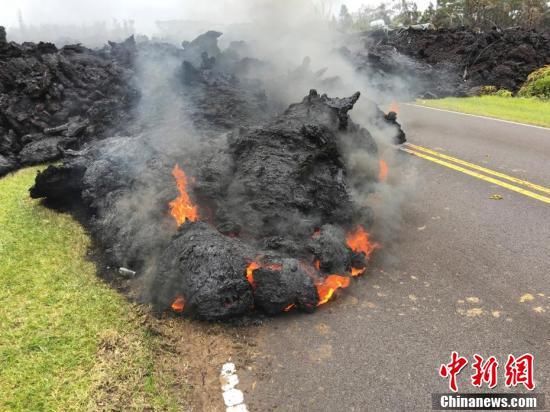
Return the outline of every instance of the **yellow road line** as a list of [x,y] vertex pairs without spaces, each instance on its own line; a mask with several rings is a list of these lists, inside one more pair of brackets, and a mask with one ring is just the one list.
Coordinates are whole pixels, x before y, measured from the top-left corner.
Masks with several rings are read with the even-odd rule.
[[493,178],[483,175],[482,174],[462,167],[437,158],[402,147],[401,150],[414,155],[436,163],[441,165],[461,172],[471,176],[497,185],[521,194],[535,199],[550,204],[550,197],[543,196],[527,190]]
[[489,169],[483,167],[469,162],[446,155],[429,149],[421,146],[413,145],[415,144],[406,143],[407,146],[413,149],[428,153],[432,155],[436,156],[473,169],[481,171],[487,174],[495,176],[512,182],[516,184],[522,185],[538,191],[550,194],[550,188],[542,186],[523,180]]

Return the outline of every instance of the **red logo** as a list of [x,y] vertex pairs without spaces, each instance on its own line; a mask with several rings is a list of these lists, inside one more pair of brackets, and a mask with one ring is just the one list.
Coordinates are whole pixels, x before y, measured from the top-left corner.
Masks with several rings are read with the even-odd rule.
[[497,384],[498,379],[497,372],[498,367],[499,363],[494,356],[489,357],[486,363],[481,355],[475,354],[474,359],[475,361],[472,366],[475,372],[471,377],[472,386],[481,387],[483,382],[487,383],[490,389],[494,388]]
[[[527,353],[516,358],[510,354],[505,365],[505,385],[508,387],[515,387],[519,384],[523,384],[526,389],[531,390],[535,389],[534,376],[534,355]],[[474,362],[472,364],[473,373],[470,378],[471,384],[476,387],[482,387],[483,384],[487,384],[488,388],[492,389],[496,387],[498,382],[498,373],[499,363],[495,357],[491,356],[485,360],[480,354],[475,354],[473,357]],[[457,377],[469,362],[467,358],[460,356],[454,350],[451,354],[451,361],[447,364],[441,364],[439,370],[440,377],[449,379],[449,387],[451,391],[456,392],[458,391]]]
[[505,385],[509,387],[516,387],[519,383],[523,384],[526,389],[533,390],[535,387],[533,376],[534,362],[534,356],[528,353],[516,358],[510,354],[505,367],[506,371],[506,376]]
[[439,371],[439,375],[444,378],[449,378],[449,388],[454,392],[458,392],[457,379],[456,381],[457,376],[461,371],[468,363],[467,359],[463,357],[459,357],[457,352],[453,351],[451,355],[451,362],[448,364],[441,364]]

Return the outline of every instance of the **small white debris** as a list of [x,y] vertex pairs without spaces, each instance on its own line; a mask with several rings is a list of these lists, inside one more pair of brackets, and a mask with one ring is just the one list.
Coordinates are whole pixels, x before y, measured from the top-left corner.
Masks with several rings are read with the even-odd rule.
[[228,375],[235,374],[236,372],[236,367],[234,363],[229,363],[226,363],[222,366],[221,375]]
[[130,269],[124,267],[120,267],[118,271],[119,271],[120,274],[128,278],[132,278],[135,277],[136,273],[136,272]]
[[238,376],[236,374],[228,375],[224,375],[222,374],[220,378],[221,383],[221,387],[223,391],[227,391],[234,388],[239,382]]
[[231,390],[224,391],[223,394],[224,402],[227,407],[234,406],[240,404],[244,401],[244,396],[243,392],[237,389],[229,389]]

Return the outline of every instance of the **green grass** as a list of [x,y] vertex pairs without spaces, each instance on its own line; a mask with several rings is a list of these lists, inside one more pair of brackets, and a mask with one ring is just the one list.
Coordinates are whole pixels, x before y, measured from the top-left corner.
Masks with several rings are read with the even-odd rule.
[[547,101],[534,98],[527,98],[491,96],[483,96],[479,97],[453,98],[448,98],[433,100],[417,100],[418,104],[436,108],[491,117],[523,123],[547,127],[550,127],[550,101]]
[[37,168],[30,168],[0,179],[0,411],[11,411],[158,410],[177,410],[176,401],[163,388],[171,384],[155,372],[154,353],[158,342],[143,325],[143,313],[96,277],[94,265],[85,258],[90,242],[82,227],[68,215],[57,213],[45,208],[28,196],[28,189],[32,184]]

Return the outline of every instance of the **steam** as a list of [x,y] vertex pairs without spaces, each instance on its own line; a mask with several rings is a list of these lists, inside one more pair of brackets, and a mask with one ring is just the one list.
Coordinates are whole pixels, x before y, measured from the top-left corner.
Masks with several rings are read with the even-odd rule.
[[[372,234],[384,243],[396,241],[400,226],[402,205],[409,195],[411,171],[403,169],[403,163],[393,145],[392,139],[396,130],[382,122],[376,108],[370,100],[385,106],[403,96],[385,94],[379,88],[379,77],[373,80],[368,73],[358,71],[340,50],[342,46],[362,47],[332,25],[316,3],[300,0],[258,0],[253,2],[233,0],[222,3],[230,13],[220,13],[219,2],[203,2],[200,7],[187,2],[172,7],[173,16],[188,13],[196,18],[193,29],[218,29],[224,32],[220,40],[220,48],[226,48],[234,41],[246,41],[246,56],[266,62],[243,75],[243,81],[260,80],[271,106],[254,110],[276,112],[299,100],[313,88],[332,96],[349,96],[359,90],[362,96],[351,114],[352,119],[369,130],[378,146],[378,153],[357,143],[348,135],[342,135],[342,149],[355,203],[373,209],[375,216]],[[151,227],[151,217],[166,209],[168,202],[178,194],[169,170],[155,170],[154,163],[168,164],[176,158],[181,166],[193,175],[198,162],[216,161],[216,153],[226,150],[226,140],[213,125],[211,131],[199,127],[193,122],[192,113],[205,109],[197,105],[196,96],[190,96],[181,84],[182,40],[192,40],[193,33],[187,38],[175,38],[163,25],[147,26],[152,41],[167,40],[177,45],[180,50],[144,42],[133,66],[142,98],[135,112],[135,122],[128,128],[133,137],[144,141],[140,152],[125,153],[125,138],[121,138],[107,151],[111,159],[135,170],[129,175],[137,177],[132,189],[113,200],[113,207],[102,216],[103,224],[119,228],[118,236],[125,239],[122,243],[137,251],[140,245],[150,243],[161,249],[176,228],[167,225]],[[147,256],[136,256],[130,252],[120,254],[130,256],[129,260],[119,263],[130,267],[138,261],[147,269],[156,265],[151,259],[159,254],[156,249]],[[377,174],[379,154],[389,164],[390,176],[386,182],[370,183]],[[9,38],[30,36],[39,41],[40,28],[33,31],[28,24],[19,32],[7,29]],[[302,216],[288,216],[285,225],[300,232]],[[120,35],[126,35],[140,27],[131,23]],[[66,4],[58,0],[52,9],[61,11]],[[97,43],[106,34],[100,30],[97,37],[88,42]],[[403,83],[396,77],[394,90],[403,89]],[[69,17],[75,10],[68,9],[59,15]],[[145,1],[136,1],[137,8],[144,7]],[[128,228],[139,228],[130,233]],[[250,215],[251,220],[260,218]],[[202,156],[203,151],[211,157]]]
[[[246,56],[258,59],[268,64],[243,76],[260,80],[270,102],[280,111],[300,99],[313,87],[330,96],[348,96],[359,90],[362,95],[351,114],[352,119],[369,130],[378,146],[378,154],[346,136],[342,136],[342,151],[349,169],[349,181],[354,202],[374,212],[374,226],[370,229],[375,237],[385,244],[397,241],[402,219],[402,206],[411,194],[414,172],[409,169],[393,145],[394,128],[380,121],[380,114],[372,101],[379,103],[385,110],[390,102],[404,97],[382,91],[379,86],[380,78],[371,78],[368,73],[358,71],[340,51],[342,45],[360,48],[361,44],[354,45],[346,34],[340,32],[326,19],[314,2],[295,0],[259,0],[252,2],[231,2],[232,12],[225,16],[225,31],[219,40],[220,49],[224,49],[234,41],[246,41]],[[200,137],[203,132],[196,131],[185,114],[193,110],[193,102],[180,91],[179,81],[174,80],[182,59],[171,57],[147,56],[142,53],[138,65],[144,98],[141,103],[139,121],[144,125],[153,125],[151,142],[162,151],[168,150],[172,153],[188,154],[206,143]],[[369,183],[377,173],[379,155],[389,166],[390,174],[387,182]],[[291,231],[300,231],[304,216],[288,216],[286,222],[280,222]],[[194,10],[194,14],[218,27],[220,23],[207,7],[200,10]],[[225,149],[225,138],[208,140],[209,152]],[[404,90],[404,82],[397,77],[384,82],[391,81],[390,90]],[[239,204],[238,189],[234,193],[235,214]],[[252,220],[261,217],[249,216]]]

